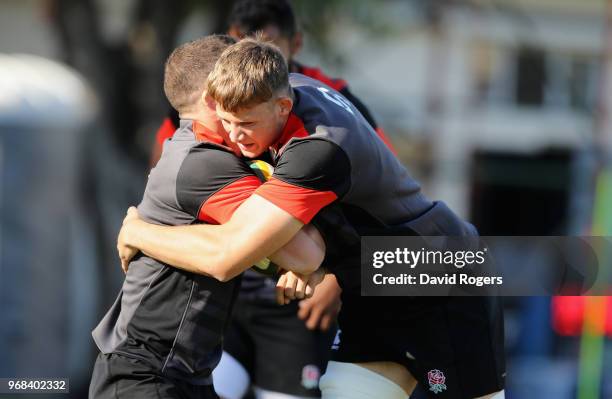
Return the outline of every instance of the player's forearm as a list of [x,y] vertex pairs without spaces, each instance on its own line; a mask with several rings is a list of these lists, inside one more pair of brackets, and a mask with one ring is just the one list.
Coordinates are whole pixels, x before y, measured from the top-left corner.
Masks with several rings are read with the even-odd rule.
[[[226,281],[236,276],[257,262],[275,253],[292,239],[304,227],[302,223],[271,203],[255,194],[241,205],[228,222],[222,225],[159,226],[149,224],[141,220],[124,223],[122,235],[126,245],[137,248],[146,254],[163,262],[191,272],[208,275],[222,281]],[[302,238],[315,253],[313,259],[304,260],[300,255],[294,253],[287,261],[302,264],[301,262],[312,264],[322,262],[321,248],[316,248],[312,245],[321,246]],[[284,264],[289,268],[294,267]]]
[[[280,252],[278,257],[279,265],[287,270],[302,269],[306,270],[315,269],[321,263],[324,253],[306,233],[299,233],[295,241],[287,250],[279,251],[277,245],[284,245],[287,239],[279,236],[260,243],[252,237],[258,236],[258,231],[250,231],[249,226],[242,226],[238,231],[235,223],[217,225],[158,226],[139,220],[125,226],[125,244],[135,247],[148,256],[183,270],[212,277],[221,281],[227,281],[235,277],[258,261],[270,255],[273,251]],[[313,251],[312,256],[303,256],[305,251]],[[297,248],[298,244],[304,248]]]
[[303,274],[308,274],[317,270],[323,261],[325,254],[325,245],[323,240],[317,229],[310,225],[306,225],[294,236],[290,242],[269,257],[272,261],[284,269]]
[[178,268],[191,272],[211,276],[219,280],[222,276],[214,265],[218,264],[219,252],[218,248],[223,245],[215,231],[222,226],[202,225],[176,226],[162,226],[151,224],[138,220],[123,227],[125,244],[135,247],[148,256]]
[[[253,195],[237,209],[230,220],[222,226],[226,244],[219,255],[219,269],[226,273],[225,278],[230,278],[240,273],[262,259],[268,257],[278,251],[300,232],[304,224],[285,211],[268,201],[257,195]],[[291,259],[300,264],[303,259],[296,253],[292,251],[293,255],[287,256],[289,264],[283,261],[285,267],[292,268]],[[316,251],[311,241],[304,241],[306,246]],[[304,263],[321,263],[316,259],[310,259]],[[297,240],[306,240],[303,236]],[[322,259],[322,253],[317,256]]]

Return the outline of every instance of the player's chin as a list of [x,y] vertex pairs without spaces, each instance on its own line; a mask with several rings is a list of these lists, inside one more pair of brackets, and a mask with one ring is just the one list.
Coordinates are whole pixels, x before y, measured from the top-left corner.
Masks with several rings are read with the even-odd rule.
[[264,152],[258,149],[255,145],[253,149],[247,149],[241,148],[241,152],[244,157],[249,158],[255,158],[259,156]]

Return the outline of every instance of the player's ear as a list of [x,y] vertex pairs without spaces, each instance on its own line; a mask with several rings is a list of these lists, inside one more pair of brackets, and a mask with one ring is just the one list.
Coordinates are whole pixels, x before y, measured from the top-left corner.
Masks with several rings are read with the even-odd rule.
[[280,115],[283,116],[287,116],[291,112],[293,105],[293,99],[288,96],[280,96],[276,101],[278,108],[279,106]]
[[243,38],[244,36],[244,34],[237,25],[231,25],[228,29],[227,34],[237,40],[239,40]]
[[207,91],[205,90],[204,89],[201,96],[201,100],[206,107],[207,108],[213,112],[217,111],[216,110],[216,101],[211,97],[207,95]]
[[297,31],[293,36],[290,41],[290,52],[291,58],[292,58],[298,54],[301,50],[303,45],[303,36],[301,31]]

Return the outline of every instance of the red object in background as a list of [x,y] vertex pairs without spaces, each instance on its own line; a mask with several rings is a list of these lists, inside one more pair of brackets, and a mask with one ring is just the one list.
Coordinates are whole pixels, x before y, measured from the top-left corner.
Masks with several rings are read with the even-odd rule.
[[166,117],[156,133],[156,142],[157,146],[162,147],[165,140],[172,137],[178,126],[175,126],[175,124],[170,117]]
[[313,67],[308,67],[300,65],[298,72],[313,79],[317,80],[327,85],[333,89],[337,91],[341,91],[342,89],[346,88],[347,84],[345,80],[341,79],[334,79],[329,77],[322,72],[321,69]]
[[[585,310],[586,296],[557,296],[552,298],[552,325],[555,332],[563,336],[578,336],[582,334],[583,322]],[[604,331],[607,336],[612,337],[612,295],[606,298],[606,319],[604,325]]]

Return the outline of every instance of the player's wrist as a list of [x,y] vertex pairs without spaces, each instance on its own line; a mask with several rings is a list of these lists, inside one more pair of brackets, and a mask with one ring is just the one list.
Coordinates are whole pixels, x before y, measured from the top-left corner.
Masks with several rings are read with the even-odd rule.
[[146,231],[146,223],[140,220],[133,220],[123,225],[124,235],[124,244],[131,247],[135,248],[140,249],[142,245],[142,239],[145,235]]

